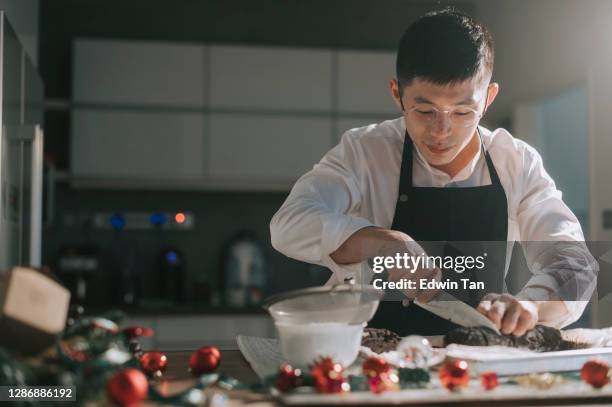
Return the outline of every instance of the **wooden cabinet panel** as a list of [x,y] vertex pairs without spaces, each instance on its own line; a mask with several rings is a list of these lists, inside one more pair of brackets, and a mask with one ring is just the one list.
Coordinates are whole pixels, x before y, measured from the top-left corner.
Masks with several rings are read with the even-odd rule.
[[323,111],[332,109],[332,50],[305,50],[285,48],[225,46],[211,46],[211,71],[210,102],[213,107],[291,110],[308,110]]
[[210,118],[210,138],[208,147],[210,154],[210,174],[213,179],[254,181],[261,180],[291,183],[304,173],[313,167],[332,146],[332,118],[313,118],[278,116],[237,115],[213,114]]
[[338,110],[342,112],[379,113],[400,113],[395,105],[390,94],[389,85],[389,80],[395,77],[395,54],[388,52],[372,52],[338,51]]
[[72,116],[71,170],[75,177],[107,177],[121,179],[165,180],[182,179],[197,179],[203,177],[204,143],[204,115],[199,113],[147,112],[116,110],[98,110],[74,109]]
[[206,90],[205,85],[206,69],[207,65],[205,47],[201,45],[166,43],[138,42],[80,39],[75,41],[74,46],[72,99],[78,103],[133,104],[167,106],[204,106]]

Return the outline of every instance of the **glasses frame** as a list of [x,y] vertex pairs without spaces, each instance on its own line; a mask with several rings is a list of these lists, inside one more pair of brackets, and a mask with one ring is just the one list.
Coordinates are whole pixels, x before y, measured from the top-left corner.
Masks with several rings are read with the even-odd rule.
[[[399,100],[401,107],[402,111],[407,115],[417,108],[419,106],[413,105],[409,111],[406,111],[403,101],[403,87],[398,78],[397,83],[399,95]],[[485,114],[487,109],[487,103],[485,103],[482,114],[477,110],[469,107],[463,106],[460,108],[466,108],[475,112],[477,117],[474,123],[460,127],[466,128],[478,123],[482,118]],[[444,110],[438,109],[436,106],[432,105],[430,106],[436,111],[436,115],[441,112],[446,114],[451,112],[459,108],[459,106],[449,110],[449,109]],[[490,86],[490,82],[487,88],[487,95],[485,96],[485,100],[488,101]],[[439,116],[437,116],[428,123],[426,124],[429,125],[436,122]],[[454,122],[450,118],[450,122],[454,125]]]
[[[435,106],[431,105],[427,107],[435,111],[434,115],[431,120],[424,124],[430,125],[437,122],[441,114],[449,114],[449,115],[459,109],[472,111],[475,115],[475,119],[472,123],[464,125],[457,124],[451,117],[450,122],[455,126],[466,128],[478,123],[483,116],[483,114],[479,113],[478,110],[469,107],[463,106],[458,106],[451,109],[440,109]],[[410,108],[407,112],[408,115],[420,107],[415,105]]]

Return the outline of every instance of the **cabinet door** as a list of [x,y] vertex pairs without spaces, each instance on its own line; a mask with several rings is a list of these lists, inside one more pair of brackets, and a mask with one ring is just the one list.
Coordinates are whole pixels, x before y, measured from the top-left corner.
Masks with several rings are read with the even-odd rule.
[[207,92],[204,79],[206,74],[205,47],[199,45],[79,39],[74,42],[73,73],[73,100],[79,103],[128,104],[166,106],[191,106],[200,107],[204,105],[204,96]]
[[134,111],[74,109],[72,116],[71,171],[75,177],[89,177],[115,180],[119,182],[132,180],[143,181],[151,180],[161,184],[165,181],[199,179],[203,177],[203,150],[204,114],[195,113],[159,112],[155,113]]
[[391,97],[389,87],[389,80],[395,77],[395,57],[393,53],[385,52],[338,51],[338,108],[340,112],[375,113],[399,113]]
[[328,50],[304,50],[284,48],[221,46],[213,46],[210,53],[211,65],[210,104],[215,107],[251,109],[302,110],[322,111],[332,109],[332,52]]
[[332,118],[310,118],[287,116],[270,116],[214,114],[210,116],[209,158],[211,177],[217,181],[226,181],[229,185],[233,182],[243,182],[245,186],[257,184],[257,182],[268,184],[275,183],[280,187],[287,188],[300,176],[312,168],[332,146]]

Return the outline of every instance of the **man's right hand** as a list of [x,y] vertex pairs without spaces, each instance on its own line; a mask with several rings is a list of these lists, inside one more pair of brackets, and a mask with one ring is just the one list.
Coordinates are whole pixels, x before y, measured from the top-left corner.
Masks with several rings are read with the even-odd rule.
[[[405,252],[410,256],[418,256],[426,254],[422,247],[408,235],[402,232],[378,227],[367,227],[357,231],[346,240],[337,250],[329,255],[337,264],[354,264],[378,256],[386,256],[395,257],[398,253],[402,256]],[[387,269],[390,281],[398,281],[405,279],[417,281],[417,288],[420,279],[435,279],[439,281],[441,277],[440,269],[431,269],[421,267],[415,270],[409,270],[402,268],[395,268]],[[411,299],[415,298],[423,302],[428,302],[439,290],[422,290],[418,289],[412,290],[404,290],[404,294]]]

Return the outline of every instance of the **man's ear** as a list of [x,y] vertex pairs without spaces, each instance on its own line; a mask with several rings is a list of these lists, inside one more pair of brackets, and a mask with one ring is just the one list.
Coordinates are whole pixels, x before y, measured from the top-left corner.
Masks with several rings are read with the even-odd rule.
[[389,83],[391,96],[394,102],[400,111],[402,110],[402,105],[400,99],[400,95],[398,83],[396,79],[391,79]]
[[488,85],[487,94],[487,98],[484,111],[486,112],[491,104],[492,104],[499,92],[499,84],[495,82],[493,82]]

